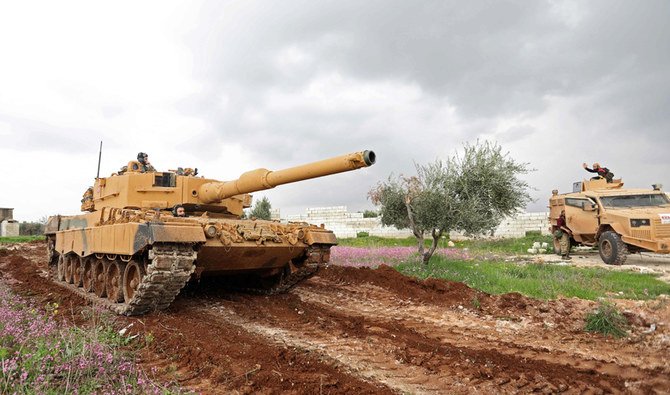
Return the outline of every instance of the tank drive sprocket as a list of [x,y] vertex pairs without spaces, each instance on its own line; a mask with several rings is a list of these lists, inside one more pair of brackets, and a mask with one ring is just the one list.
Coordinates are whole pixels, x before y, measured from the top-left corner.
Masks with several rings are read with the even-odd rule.
[[269,295],[272,295],[286,292],[298,283],[311,277],[316,274],[320,267],[324,266],[329,262],[330,249],[331,245],[321,245],[315,244],[308,248],[303,262],[296,268],[292,265],[287,266],[287,271],[280,274],[277,282],[267,289],[256,289],[254,291]]

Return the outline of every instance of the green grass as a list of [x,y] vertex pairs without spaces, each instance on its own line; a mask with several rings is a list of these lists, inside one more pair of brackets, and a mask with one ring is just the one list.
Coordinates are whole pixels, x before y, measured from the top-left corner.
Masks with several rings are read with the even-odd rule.
[[36,240],[44,240],[45,235],[40,235],[38,236],[27,236],[5,237],[0,237],[0,244],[5,243],[9,243],[28,242]]
[[633,299],[650,299],[662,294],[670,294],[670,285],[657,279],[654,275],[620,271],[615,271],[599,268],[581,268],[540,264],[524,264],[473,260],[469,261],[451,260],[435,255],[428,266],[417,263],[405,263],[394,267],[402,273],[424,279],[429,277],[446,279],[465,283],[471,287],[492,294],[499,294],[517,292],[533,298],[546,299],[554,299],[560,296],[594,300],[598,298],[613,295],[618,298]]
[[527,250],[532,247],[534,242],[546,242],[548,245],[548,249],[552,249],[553,241],[551,235],[531,235],[517,238],[489,239],[476,239],[460,241],[454,241],[456,247],[463,248],[468,248],[472,251],[477,252],[502,253],[506,253],[527,254]]
[[[550,250],[552,247],[552,237],[549,235],[530,235],[519,238],[489,239],[478,239],[459,241],[454,242],[455,246],[459,248],[468,248],[471,252],[492,253],[526,254],[528,249],[531,248],[534,242],[547,242]],[[402,238],[386,238],[375,236],[364,236],[366,237],[348,238],[344,238],[338,239],[339,245],[353,247],[386,247],[409,246],[416,246],[416,240],[414,237]],[[438,247],[447,248],[448,239],[444,238],[439,241]],[[423,241],[427,247],[433,240],[429,237]]]
[[586,320],[585,330],[591,332],[596,332],[619,338],[626,336],[629,325],[627,320],[611,303],[601,302],[597,310],[588,314]]

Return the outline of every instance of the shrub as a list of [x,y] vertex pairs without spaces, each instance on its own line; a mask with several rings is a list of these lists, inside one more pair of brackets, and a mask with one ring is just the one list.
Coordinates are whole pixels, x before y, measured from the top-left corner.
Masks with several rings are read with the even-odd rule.
[[366,218],[373,218],[378,217],[379,213],[376,211],[369,210],[365,210],[363,213],[363,217]]
[[369,237],[369,232],[368,232],[360,231],[362,232],[357,232],[357,238]]
[[19,224],[19,234],[26,236],[42,235],[44,232],[44,224],[36,222],[28,222],[24,221]]
[[626,336],[629,325],[627,320],[612,304],[605,302],[601,302],[597,310],[588,314],[586,318],[586,331],[593,332],[598,332],[607,335],[611,335],[618,338]]

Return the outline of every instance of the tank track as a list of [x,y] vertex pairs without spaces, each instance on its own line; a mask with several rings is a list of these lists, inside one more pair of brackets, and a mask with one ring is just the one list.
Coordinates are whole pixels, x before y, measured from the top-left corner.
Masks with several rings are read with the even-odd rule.
[[311,246],[307,249],[305,261],[297,271],[287,275],[281,274],[278,282],[268,289],[259,289],[257,288],[249,289],[249,291],[262,294],[269,295],[284,293],[288,291],[300,282],[309,278],[316,274],[321,266],[324,266],[328,263],[330,255],[330,245],[320,245],[316,244]]
[[58,279],[55,270],[51,269],[51,277],[54,282],[93,303],[123,315],[141,315],[153,310],[164,310],[171,304],[189,279],[195,268],[194,262],[198,253],[193,250],[192,246],[187,244],[156,243],[148,253],[149,262],[146,271],[131,300],[120,303],[114,302],[106,298],[100,298],[93,293],[87,292],[82,288]]

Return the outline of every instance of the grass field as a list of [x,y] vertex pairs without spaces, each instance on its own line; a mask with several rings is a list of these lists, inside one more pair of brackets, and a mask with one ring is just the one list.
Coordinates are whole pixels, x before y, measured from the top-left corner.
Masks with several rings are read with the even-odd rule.
[[657,279],[654,275],[623,271],[614,271],[603,268],[583,268],[545,264],[524,264],[504,262],[500,259],[486,260],[484,254],[516,255],[525,254],[534,242],[552,243],[551,236],[531,235],[513,239],[480,239],[455,242],[455,248],[446,248],[448,240],[440,240],[440,248],[427,266],[422,265],[415,249],[416,243],[414,238],[399,239],[383,238],[371,236],[345,239],[340,239],[340,244],[333,250],[332,263],[348,266],[377,266],[381,264],[392,266],[404,274],[422,278],[439,278],[466,283],[471,287],[493,294],[516,292],[535,298],[552,299],[562,296],[593,300],[608,296],[630,299],[650,299],[662,294],[670,294],[670,285]]
[[[453,243],[459,248],[467,248],[472,252],[518,253],[523,254],[527,253],[527,249],[531,248],[534,242],[545,242],[551,245],[552,241],[552,237],[548,235],[531,235],[519,238],[489,239],[478,239],[459,241]],[[417,243],[414,237],[400,239],[390,238],[385,238],[374,236],[366,236],[368,237],[348,238],[337,239],[340,246],[357,247],[391,247],[416,246]],[[447,248],[448,239],[440,239],[438,247]],[[433,239],[428,239],[424,240],[425,245],[429,246]]]
[[405,274],[424,279],[431,277],[463,282],[472,287],[491,294],[498,294],[516,292],[535,298],[544,299],[554,299],[560,296],[595,300],[601,297],[613,296],[617,298],[634,299],[650,299],[662,294],[670,295],[670,284],[658,280],[654,275],[623,271],[614,271],[601,268],[582,268],[541,264],[525,264],[471,260],[456,260],[435,255],[428,266],[413,262],[397,264],[395,268]]
[[28,242],[35,240],[43,240],[45,236],[44,235],[40,235],[38,236],[27,236],[5,237],[0,237],[0,244],[7,243]]

